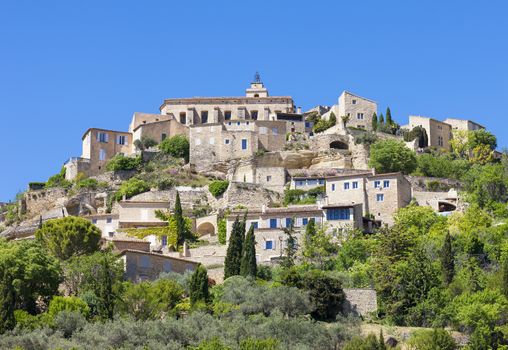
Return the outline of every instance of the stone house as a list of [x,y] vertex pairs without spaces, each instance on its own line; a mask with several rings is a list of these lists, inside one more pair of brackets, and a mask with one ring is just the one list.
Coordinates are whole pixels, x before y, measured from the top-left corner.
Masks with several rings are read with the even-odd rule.
[[365,174],[331,176],[326,179],[326,197],[323,202],[323,207],[337,204],[349,203],[362,205],[363,216],[391,225],[393,224],[393,216],[397,210],[408,205],[412,197],[412,191],[410,182],[406,179],[402,173],[376,174]]
[[289,189],[298,189],[306,191],[321,186],[325,186],[326,178],[329,177],[338,175],[359,174],[369,174],[373,173],[370,171],[354,169],[332,168],[328,168],[324,169],[287,169],[290,178],[290,182]]
[[[326,207],[318,205],[298,205],[281,208],[268,208],[263,206],[259,209],[248,209],[246,216],[246,227],[254,226],[256,241],[256,250],[258,262],[267,262],[280,257],[285,249],[287,236],[283,229],[293,226],[297,240],[312,217],[315,221],[316,225],[324,225],[329,229],[335,231],[339,231],[343,229],[363,228],[362,214],[360,205],[351,204],[349,205],[334,205]],[[234,222],[237,216],[240,220],[245,216],[245,211],[234,211],[226,218],[227,240],[230,236]]]
[[166,211],[170,210],[170,205],[169,201],[143,201],[123,200],[118,202],[118,229],[126,228],[139,227],[164,226],[168,223],[157,218],[155,214],[157,210]]
[[121,252],[127,250],[134,250],[139,251],[150,252],[150,247],[151,243],[148,241],[143,239],[139,239],[134,237],[130,237],[125,235],[121,235],[123,236],[108,237],[104,239],[104,246],[112,245],[115,252]]
[[473,131],[483,129],[485,129],[485,127],[475,122],[468,120],[453,118],[448,118],[443,121],[443,122],[448,124],[451,126],[452,130],[460,130]]
[[377,104],[375,101],[359,96],[344,90],[338,99],[338,104],[331,107],[329,111],[324,114],[321,118],[328,120],[333,112],[337,119],[337,129],[344,129],[344,125],[341,118],[345,116],[349,116],[349,121],[347,125],[354,127],[368,130],[372,130],[372,118],[374,113],[377,113]]
[[115,234],[119,226],[119,215],[110,213],[111,214],[96,214],[84,216],[84,218],[89,220],[89,221],[100,229],[102,233],[102,237],[106,238],[107,237],[113,237]]
[[245,97],[202,97],[166,99],[160,107],[160,114],[172,116],[182,124],[188,125],[205,124],[214,124],[226,122],[230,120],[276,120],[276,113],[295,113],[294,102],[290,96],[269,96],[268,91],[257,77],[255,82],[251,83],[250,86],[246,91]]
[[420,116],[409,116],[409,124],[404,127],[410,130],[418,126],[419,126],[425,129],[428,137],[428,146],[431,147],[448,150],[450,149],[450,144],[449,142],[452,137],[452,127],[450,124],[436,120],[436,119]]
[[[143,137],[148,137],[153,139],[159,143],[165,139],[178,135],[182,135],[189,136],[189,129],[186,125],[182,124],[173,117],[165,115],[161,115],[141,113],[136,112],[131,123],[131,126],[136,126],[130,131],[133,136],[133,142],[139,140]],[[135,147],[133,144],[132,153],[136,151]]]
[[124,264],[125,277],[129,280],[135,282],[141,282],[147,280],[154,280],[158,278],[161,273],[168,272],[174,272],[182,274],[188,271],[193,272],[199,264],[197,262],[150,252],[126,249],[120,255],[120,259],[122,259]]
[[235,166],[228,178],[230,182],[251,183],[261,185],[266,189],[280,193],[283,193],[287,177],[285,168],[281,166],[270,166],[258,165],[254,159],[249,159]]

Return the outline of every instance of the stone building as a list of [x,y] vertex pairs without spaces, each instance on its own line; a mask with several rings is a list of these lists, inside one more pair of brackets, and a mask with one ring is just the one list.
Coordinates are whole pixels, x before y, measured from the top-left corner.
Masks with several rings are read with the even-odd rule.
[[402,173],[377,174],[367,173],[362,174],[342,175],[326,178],[326,197],[323,202],[323,207],[335,204],[351,203],[361,205],[364,216],[389,225],[393,225],[393,214],[399,209],[406,206],[410,203],[412,194],[411,185]]
[[[182,135],[189,136],[189,129],[186,125],[182,124],[173,117],[166,115],[140,113],[136,112],[133,116],[129,129],[133,136],[133,143],[137,140],[141,140],[142,137],[148,137],[159,143],[165,139],[171,137],[178,135]],[[133,154],[136,150],[134,146],[131,151]]]
[[443,122],[450,125],[453,131],[454,130],[460,130],[473,131],[483,129],[485,129],[485,127],[475,122],[468,120],[453,118],[448,118],[443,121]]
[[343,91],[341,95],[339,96],[337,105],[332,106],[330,110],[322,116],[324,119],[328,120],[332,113],[337,117],[337,125],[336,129],[344,129],[344,125],[342,119],[345,116],[349,116],[349,121],[347,125],[354,127],[368,130],[372,130],[372,118],[374,113],[377,113],[377,103],[371,100],[351,93],[347,91]]
[[428,137],[428,147],[433,147],[441,149],[450,150],[450,144],[449,142],[452,136],[452,127],[450,124],[431,118],[420,116],[409,116],[409,124],[404,127],[410,130],[418,126],[419,126],[425,129]]
[[139,282],[147,280],[154,280],[158,278],[161,273],[175,272],[182,274],[188,271],[193,272],[199,264],[193,261],[172,257],[165,255],[143,251],[133,250],[123,250],[120,256],[124,263],[125,277],[129,280],[135,282]]
[[156,217],[156,210],[168,211],[170,207],[169,201],[148,201],[126,200],[118,201],[118,227],[121,228],[160,226],[168,224]]
[[269,96],[268,90],[264,86],[257,75],[254,83],[251,83],[249,88],[247,89],[244,97],[204,97],[178,98],[166,99],[160,107],[160,114],[171,116],[183,124],[187,125],[224,123],[233,120],[276,120],[277,113],[295,113],[295,108],[293,100],[290,96]]

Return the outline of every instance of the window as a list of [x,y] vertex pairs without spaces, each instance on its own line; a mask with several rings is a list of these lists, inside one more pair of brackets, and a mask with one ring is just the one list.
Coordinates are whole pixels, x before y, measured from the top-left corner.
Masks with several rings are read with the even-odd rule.
[[364,114],[362,113],[357,113],[357,119],[359,120],[363,120],[364,118]]
[[120,145],[125,145],[126,143],[126,137],[122,135],[118,135],[117,138],[117,144]]
[[106,222],[109,223],[107,224],[112,223],[112,218],[110,217],[109,216],[106,220]]
[[384,200],[384,194],[376,194],[376,201],[379,202],[383,202]]
[[208,111],[202,111],[201,114],[201,123],[204,124],[208,123]]
[[352,187],[353,189],[357,189],[358,187],[358,182],[357,181],[353,181],[352,183]]
[[106,158],[106,151],[104,149],[100,149],[99,152],[99,159],[100,161],[104,161]]
[[103,143],[107,143],[108,141],[109,135],[107,133],[103,132],[98,132],[97,135],[97,141]]
[[230,144],[230,140],[229,139],[225,139],[224,142],[225,145],[229,145]]
[[97,219],[92,219],[92,224],[97,224]]
[[302,225],[304,225],[304,226],[308,224],[308,220],[310,219],[306,218],[302,218]]
[[328,209],[327,212],[327,220],[349,220],[349,214],[350,216],[349,209],[347,208],[334,208],[332,209]]
[[290,227],[291,226],[293,221],[292,218],[286,218],[285,221],[286,227]]
[[277,219],[273,218],[275,219],[270,219],[270,228],[277,228]]
[[278,128],[272,128],[272,134],[274,135],[278,135]]
[[381,181],[377,180],[375,181],[374,182],[374,188],[380,188],[381,186]]
[[195,145],[197,146],[201,145],[201,140],[200,139],[196,139],[195,141]]
[[305,128],[309,128],[310,127],[310,123],[309,122],[305,122]]
[[167,246],[167,235],[162,235],[161,238],[161,244],[163,247]]
[[296,187],[299,187],[304,186],[304,181],[300,180],[299,180],[295,182]]
[[248,121],[247,120],[246,125],[249,125],[250,122]]
[[251,222],[251,226],[255,229],[258,229],[258,225],[259,226],[257,221],[253,222]]
[[114,232],[108,232],[108,236],[110,237],[114,237]]
[[185,112],[181,112],[180,115],[180,123],[182,124],[186,124],[186,114]]
[[334,191],[335,191],[335,184],[332,184],[331,186],[331,190]]
[[146,268],[150,268],[151,266],[151,264],[150,257],[145,255],[140,257],[139,261],[140,267]]
[[225,111],[224,114],[224,119],[226,120],[230,120],[231,118],[231,111]]
[[213,137],[209,139],[209,143],[210,145],[214,145],[215,143],[215,137],[214,139]]
[[167,134],[166,133],[162,133],[161,136],[161,141],[165,140],[167,138]]
[[258,119],[258,111],[251,111],[251,119],[256,120]]
[[319,185],[324,185],[325,184],[325,180],[323,179],[319,179],[318,181]]
[[228,125],[231,126],[233,124],[230,122],[228,122]]
[[385,188],[389,188],[390,186],[390,181],[388,180],[384,180],[383,183],[383,187]]
[[357,101],[356,99],[353,99],[352,102],[353,105],[356,105]]
[[268,241],[265,241],[265,250],[273,250],[274,248],[274,241],[270,240],[266,240]]
[[242,147],[242,150],[246,150],[247,148],[247,139],[242,139],[241,143]]
[[266,177],[266,182],[270,182],[272,178],[272,177],[273,176],[269,175],[267,176]]
[[240,126],[241,124],[241,122],[237,122],[237,126]]
[[350,187],[350,183],[349,182],[345,182],[344,185],[344,190],[348,190]]
[[316,186],[318,184],[318,180],[316,179],[308,179],[307,181],[307,185],[310,186]]

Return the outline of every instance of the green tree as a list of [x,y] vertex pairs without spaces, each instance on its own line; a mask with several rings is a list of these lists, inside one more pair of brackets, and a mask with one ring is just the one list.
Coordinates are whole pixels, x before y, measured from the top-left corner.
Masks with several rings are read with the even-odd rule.
[[489,132],[484,129],[479,129],[469,133],[469,148],[472,149],[482,145],[487,145],[490,150],[494,150],[497,146],[497,141],[496,136]]
[[227,189],[229,185],[229,181],[215,180],[210,183],[208,187],[211,194],[216,198],[223,194]]
[[182,135],[176,135],[166,139],[162,141],[159,145],[160,150],[165,153],[170,155],[176,158],[183,158],[187,163],[189,160],[189,150],[190,148],[189,141],[186,136]]
[[192,275],[190,283],[190,300],[192,305],[194,305],[198,302],[205,302],[205,303],[209,301],[209,288],[207,271],[205,267],[200,264]]
[[96,281],[94,285],[94,293],[98,300],[97,309],[98,316],[103,319],[113,319],[115,306],[118,297],[116,291],[114,290],[115,284],[115,273],[107,256],[103,256],[94,272],[92,272]]
[[435,329],[431,330],[423,330],[417,331],[412,334],[408,342],[409,349],[414,350],[433,350],[437,349],[444,350],[453,350],[457,349],[457,345],[454,340],[450,333],[443,329]]
[[441,265],[443,280],[447,286],[452,282],[455,272],[454,256],[452,248],[452,240],[449,232],[447,232],[441,253]]
[[118,154],[111,158],[106,165],[106,170],[111,171],[133,170],[138,168],[141,163],[141,157],[137,156],[138,157],[127,157],[122,154]]
[[177,190],[174,209],[174,213],[173,215],[175,220],[177,237],[177,246],[181,246],[184,244],[186,236],[186,232],[187,232],[184,219],[183,214],[179,192]]
[[216,230],[218,231],[217,235],[219,243],[224,245],[225,244],[226,244],[227,224],[227,222],[225,218],[221,218],[223,219],[218,219],[217,222],[218,229]]
[[465,187],[468,193],[467,195],[471,201],[477,203],[480,208],[490,208],[496,202],[506,203],[508,199],[508,177],[501,164],[489,164],[485,165],[476,165],[472,167],[464,177]]
[[372,117],[372,130],[375,131],[377,130],[378,124],[378,118],[376,113],[374,112],[373,116]]
[[134,146],[138,149],[142,151],[143,150],[148,149],[157,145],[158,143],[156,140],[150,137],[146,136],[142,136],[141,139],[138,139],[134,141]]
[[87,303],[78,297],[72,296],[56,296],[50,301],[47,313],[53,320],[57,315],[57,314],[63,311],[74,312],[80,312],[83,316],[88,317],[90,309]]
[[336,125],[337,119],[334,113],[332,111],[329,118],[329,123],[330,127]]
[[336,256],[338,251],[338,245],[333,242],[333,235],[327,232],[326,226],[315,231],[315,226],[311,225],[309,233],[307,235],[307,229],[302,252],[302,254],[307,261],[320,269],[329,269],[333,260]]
[[390,109],[391,108],[387,107],[386,114],[386,123],[389,127],[390,126],[394,123],[393,122]]
[[240,223],[238,216],[234,221],[232,228],[231,234],[229,240],[227,251],[224,264],[224,277],[225,279],[232,276],[239,275],[240,273],[241,260],[245,234],[244,233],[245,229],[241,221]]
[[350,115],[345,115],[347,116],[342,116],[341,118],[343,122],[344,127],[347,127],[347,125],[349,122],[351,118]]
[[48,220],[43,223],[42,228],[36,231],[35,235],[37,240],[55,256],[60,259],[65,260],[72,256],[92,253],[98,250],[100,246],[100,240],[102,235],[100,230],[88,220],[78,217],[69,216],[62,218]]
[[378,124],[378,128],[380,125],[384,125],[385,123],[384,117],[382,113],[381,113],[379,117]]
[[146,192],[150,190],[150,186],[144,180],[133,177],[128,180],[123,182],[120,186],[119,190],[115,194],[115,200],[120,201],[124,195],[127,199],[132,197],[138,194]]
[[13,277],[11,272],[12,268],[9,263],[0,256],[0,326],[0,334],[3,334],[5,331],[13,329],[16,323],[14,311],[15,311],[16,300],[15,297],[15,290],[13,286]]
[[307,290],[311,299],[315,306],[315,310],[311,314],[315,319],[325,321],[334,321],[336,317],[342,310],[345,299],[345,295],[341,283],[339,279],[328,276],[320,270],[311,270],[305,274],[301,280],[297,283],[297,287]]
[[417,165],[416,156],[415,152],[406,147],[404,143],[400,141],[390,140],[381,140],[371,145],[369,166],[374,167],[378,173],[401,172],[405,174],[409,174],[415,170]]
[[254,229],[254,225],[251,225],[246,235],[245,240],[243,245],[243,249],[240,270],[240,275],[244,276],[244,277],[248,276],[257,277],[256,251],[255,246],[256,245]]
[[283,228],[283,230],[287,237],[286,240],[286,246],[284,250],[284,253],[281,260],[281,265],[285,268],[292,268],[295,264],[296,255],[298,250],[297,244],[296,233],[294,229],[294,219],[292,219],[289,227]]

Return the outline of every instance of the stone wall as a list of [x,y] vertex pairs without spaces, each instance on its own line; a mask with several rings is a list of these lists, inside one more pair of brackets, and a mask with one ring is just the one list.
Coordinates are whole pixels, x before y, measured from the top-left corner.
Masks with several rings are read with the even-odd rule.
[[280,201],[280,194],[275,192],[266,190],[259,185],[239,182],[231,182],[228,189],[223,196],[225,205],[229,207],[235,207],[239,205],[246,207],[259,207],[262,205],[268,205]]
[[45,189],[34,191],[30,191],[25,193],[23,197],[23,201],[25,202],[26,212],[27,217],[30,218],[34,216],[58,207],[59,208],[63,208],[66,203],[68,199],[66,190],[61,188],[51,188],[49,189]]
[[414,191],[430,191],[429,186],[428,187],[429,182],[436,182],[440,184],[439,189],[438,187],[437,192],[447,191],[449,189],[453,188],[459,191],[463,187],[461,182],[458,180],[443,178],[439,178],[420,176],[409,176],[409,175],[405,178],[410,182],[412,187]]
[[371,289],[343,289],[346,297],[345,310],[360,316],[365,317],[377,311],[377,294],[375,290]]

